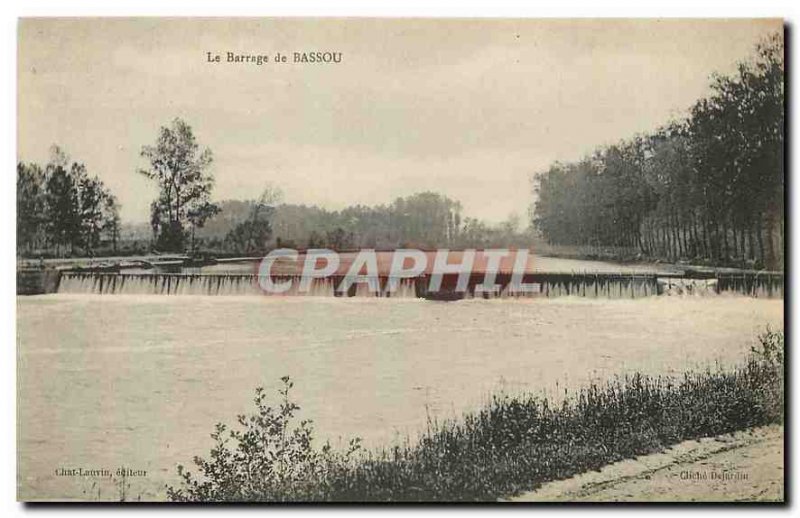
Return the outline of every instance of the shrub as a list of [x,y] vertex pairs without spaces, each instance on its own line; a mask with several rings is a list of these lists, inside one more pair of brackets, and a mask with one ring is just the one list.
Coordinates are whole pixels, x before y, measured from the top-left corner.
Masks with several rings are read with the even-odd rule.
[[237,421],[242,430],[230,430],[220,422],[211,436],[215,443],[208,460],[196,456],[194,461],[203,476],[201,481],[182,466],[177,466],[184,485],[182,489],[168,488],[168,497],[175,501],[276,501],[307,500],[319,497],[318,488],[324,484],[326,477],[336,472],[335,467],[348,465],[351,455],[360,448],[358,439],[351,440],[350,449],[343,453],[335,452],[328,443],[318,450],[312,447],[313,429],[311,421],[304,420],[294,425],[293,420],[300,407],[289,400],[289,392],[293,385],[288,377],[283,377],[283,387],[278,391],[282,402],[275,408],[267,406],[265,390],[261,387],[256,389],[254,401],[256,412],[250,415],[239,415]]

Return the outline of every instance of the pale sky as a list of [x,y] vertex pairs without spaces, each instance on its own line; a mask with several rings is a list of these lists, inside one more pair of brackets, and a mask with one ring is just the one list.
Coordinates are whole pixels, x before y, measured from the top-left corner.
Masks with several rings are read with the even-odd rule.
[[[462,202],[465,214],[498,223],[514,211],[524,217],[532,198],[529,176],[556,160],[577,160],[597,147],[652,129],[683,113],[697,99],[707,93],[710,73],[734,71],[735,62],[752,55],[754,44],[767,33],[783,30],[781,20],[651,21],[572,20],[179,19],[25,19],[19,25],[18,110],[18,159],[46,163],[51,145],[57,143],[109,186],[121,203],[123,221],[146,222],[157,187],[135,171],[147,164],[138,154],[143,145],[154,143],[159,127],[180,116],[192,126],[200,143],[214,152],[215,199],[254,198],[267,183],[282,187],[286,202],[314,204],[336,209],[356,203],[374,205],[422,190],[435,190]],[[208,64],[208,52],[263,54],[315,51],[342,52],[342,64]]]

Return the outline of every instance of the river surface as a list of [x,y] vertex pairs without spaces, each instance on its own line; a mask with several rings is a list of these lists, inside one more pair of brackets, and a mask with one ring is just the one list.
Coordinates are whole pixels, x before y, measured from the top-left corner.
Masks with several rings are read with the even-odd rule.
[[281,376],[288,375],[295,381],[294,398],[302,408],[301,417],[313,419],[319,436],[338,444],[357,434],[370,446],[389,445],[421,430],[428,415],[439,418],[456,417],[499,391],[559,394],[565,389],[627,373],[679,374],[687,369],[739,362],[767,324],[782,328],[783,301],[739,297],[652,297],[634,300],[599,300],[572,298],[516,300],[476,300],[442,303],[413,299],[365,299],[172,296],[59,294],[18,298],[18,496],[22,499],[119,499],[120,489],[118,477],[56,476],[57,468],[107,469],[113,474],[120,467],[147,471],[146,476],[127,478],[126,499],[164,499],[164,484],[176,483],[176,464],[190,465],[193,455],[207,456],[211,443],[209,436],[215,422],[233,423],[236,415],[250,410],[254,387],[264,385],[273,395]]

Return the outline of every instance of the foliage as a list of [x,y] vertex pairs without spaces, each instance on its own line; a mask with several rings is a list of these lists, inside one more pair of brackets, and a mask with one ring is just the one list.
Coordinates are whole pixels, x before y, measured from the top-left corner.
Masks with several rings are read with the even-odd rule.
[[36,248],[46,239],[44,226],[45,222],[44,212],[45,200],[44,192],[45,186],[45,175],[41,167],[36,164],[25,164],[21,162],[17,164],[17,243],[18,253]]
[[74,253],[77,247],[90,256],[97,249],[104,236],[113,242],[115,247],[119,224],[118,205],[116,199],[96,176],[89,176],[84,163],[70,162],[65,153],[57,146],[53,146],[49,163],[43,168],[36,164],[17,163],[17,246],[19,254],[29,254],[46,249],[54,248],[57,253]]
[[[269,216],[269,233],[265,229],[261,237],[270,236],[270,246],[276,246],[279,242],[285,246],[345,250],[359,248],[389,249],[403,247],[435,248],[444,246],[458,248],[468,247],[515,246],[529,247],[531,240],[530,234],[520,228],[519,216],[513,214],[501,225],[491,226],[474,218],[462,217],[460,203],[438,193],[423,192],[395,199],[392,203],[374,206],[355,205],[339,210],[330,210],[315,206],[288,204],[271,204]],[[227,200],[220,203],[221,212],[209,221],[206,227],[197,234],[208,242],[225,237],[224,249],[244,249],[240,235],[249,235],[254,201]],[[236,230],[238,225],[243,225],[242,229]]]
[[195,458],[200,474],[199,478],[179,467],[182,486],[168,489],[170,499],[180,501],[486,501],[533,489],[545,482],[565,478],[627,458],[659,451],[684,440],[717,435],[783,421],[783,333],[768,331],[744,364],[734,369],[688,373],[681,379],[636,374],[616,379],[603,386],[591,385],[559,403],[532,395],[498,396],[477,412],[465,414],[462,419],[431,423],[418,440],[378,451],[361,451],[355,439],[344,453],[334,453],[328,444],[319,450],[314,447],[310,422],[290,423],[299,407],[289,400],[290,379],[285,378],[278,408],[267,407],[262,389],[256,390],[256,414],[238,417],[242,431],[228,431],[224,425],[217,425],[210,460]]
[[149,161],[149,169],[140,169],[139,173],[157,182],[160,190],[158,198],[151,204],[151,224],[157,245],[161,249],[171,251],[184,251],[187,229],[201,228],[209,218],[218,212],[218,207],[209,200],[214,183],[214,177],[208,170],[213,160],[211,151],[207,148],[201,151],[191,127],[180,118],[175,118],[169,127],[161,127],[155,145],[142,147],[141,156]]
[[282,198],[282,192],[277,187],[267,186],[258,199],[248,202],[250,213],[247,219],[239,223],[227,233],[224,243],[226,250],[249,255],[256,253],[265,254],[268,249],[268,243],[272,236],[272,226],[270,220],[274,213],[274,207]]
[[[169,488],[169,498],[178,501],[276,501],[313,499],[320,484],[350,462],[353,453],[359,449],[359,441],[351,441],[349,450],[342,454],[333,451],[329,443],[318,449],[312,446],[313,429],[310,421],[302,421],[296,425],[291,422],[300,407],[289,400],[289,392],[293,385],[288,377],[283,377],[283,387],[279,391],[281,401],[277,407],[268,407],[264,388],[257,388],[254,400],[256,412],[248,416],[239,414],[238,423],[242,430],[228,430],[224,424],[218,424],[211,436],[215,443],[209,459],[195,458],[195,463],[205,479],[199,480],[181,466],[177,469],[185,487],[179,489]],[[230,447],[232,441],[236,448]]]
[[715,75],[711,83],[712,94],[692,105],[687,119],[674,122],[651,134],[597,150],[592,157],[573,163],[557,163],[532,178],[537,198],[533,222],[549,242],[558,245],[614,246],[635,249],[643,256],[673,260],[690,260],[720,264],[745,265],[778,269],[783,267],[784,117],[784,80],[783,37],[776,34],[758,46],[754,61],[740,63],[736,75]]

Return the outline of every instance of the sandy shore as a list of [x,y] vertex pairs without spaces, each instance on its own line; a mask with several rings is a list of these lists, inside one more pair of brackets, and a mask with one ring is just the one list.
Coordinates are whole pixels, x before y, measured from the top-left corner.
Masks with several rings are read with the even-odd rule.
[[537,490],[509,499],[517,502],[578,501],[676,502],[699,501],[712,502],[767,501],[779,502],[784,500],[784,431],[782,426],[769,426],[718,437],[684,442],[660,453],[623,461],[605,467],[597,472],[585,473],[569,479],[547,483]]

